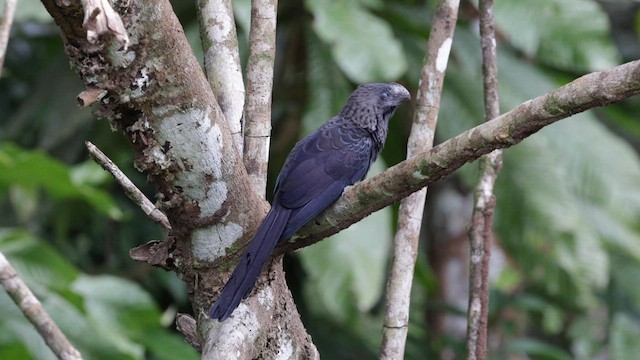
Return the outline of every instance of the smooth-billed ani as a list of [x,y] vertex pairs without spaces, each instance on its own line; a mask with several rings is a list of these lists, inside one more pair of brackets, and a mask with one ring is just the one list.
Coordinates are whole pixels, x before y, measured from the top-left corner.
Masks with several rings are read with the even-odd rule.
[[251,291],[265,263],[271,255],[278,241],[286,240],[340,197],[345,187],[363,179],[382,148],[386,138],[389,120],[398,105],[411,98],[407,89],[396,83],[373,83],[359,86],[351,95],[339,114],[328,121],[315,131],[297,143],[289,155],[276,181],[272,206],[221,293],[218,299],[211,307],[210,317],[222,321],[228,318],[239,304]]

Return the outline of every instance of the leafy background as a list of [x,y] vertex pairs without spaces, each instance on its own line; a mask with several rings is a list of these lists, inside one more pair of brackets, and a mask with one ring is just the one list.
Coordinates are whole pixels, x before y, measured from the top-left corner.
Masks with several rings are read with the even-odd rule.
[[[186,359],[198,357],[172,328],[176,311],[190,312],[184,286],[174,275],[131,261],[127,249],[163,236],[160,230],[126,199],[107,173],[88,160],[83,141],[90,140],[108,154],[151,199],[154,191],[132,166],[132,148],[122,136],[111,132],[108,124],[76,106],[74,97],[83,87],[69,66],[57,30],[38,1],[20,1],[0,85],[0,247],[73,342],[88,359]],[[640,182],[638,99],[578,115],[546,128],[505,153],[505,165],[497,184],[496,243],[493,252],[490,320],[491,358],[582,359],[630,359],[640,352]],[[336,113],[356,83],[399,80],[415,94],[434,2],[362,0],[324,1],[282,1],[279,8],[270,183],[296,140]],[[588,72],[601,70],[639,57],[637,1],[549,0],[496,1],[501,101],[502,112]],[[326,241],[287,257],[285,267],[305,324],[325,359],[375,359],[380,341],[385,279],[397,208],[392,206]],[[468,200],[478,173],[474,163],[430,188],[414,284],[406,359],[464,358],[466,227],[471,208]],[[438,142],[460,133],[482,121],[482,89],[476,1],[463,1],[446,78],[437,134]],[[0,293],[0,359],[49,359],[54,357],[4,293]],[[399,110],[391,125],[390,138],[374,172],[403,160],[412,111],[407,105]],[[195,10],[190,2],[173,2],[197,56],[201,57]],[[242,57],[246,59],[249,0],[234,0]]]

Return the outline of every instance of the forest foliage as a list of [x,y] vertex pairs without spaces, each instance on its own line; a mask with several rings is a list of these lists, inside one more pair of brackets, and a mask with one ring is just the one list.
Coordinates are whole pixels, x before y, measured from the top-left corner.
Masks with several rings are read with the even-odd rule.
[[[58,32],[42,5],[32,0],[19,3],[0,86],[0,248],[71,340],[88,359],[196,359],[197,355],[173,329],[176,312],[190,312],[185,286],[174,275],[130,260],[128,249],[163,236],[162,231],[125,197],[110,176],[89,160],[83,143],[88,139],[108,154],[151,199],[154,191],[132,164],[132,145],[85,109],[79,109],[74,100],[82,85],[70,68]],[[575,116],[544,129],[504,153],[504,167],[496,186],[495,232],[506,259],[492,279],[490,322],[491,359],[523,354],[542,359],[590,359],[607,353],[610,359],[630,359],[640,352],[640,178],[640,130],[638,98]],[[281,1],[279,12],[275,75],[270,185],[294,141],[335,114],[357,83],[399,81],[416,93],[434,2],[362,0],[334,1]],[[638,6],[633,1],[603,2],[588,0],[496,1],[501,108],[503,112],[588,72],[602,70],[638,57]],[[284,266],[304,323],[323,357],[331,359],[375,358],[380,343],[384,286],[397,209],[390,206],[327,240],[287,256]],[[469,216],[472,207],[455,207],[469,197],[477,176],[477,164],[470,164],[429,191],[425,229],[416,269],[406,359],[421,359],[447,350],[464,357],[464,338],[458,334],[434,331],[433,314],[464,319],[465,309],[438,299],[438,288],[449,286],[431,269],[429,249],[444,235],[435,228],[434,219]],[[479,124],[483,119],[481,62],[475,1],[463,2],[447,71],[437,133],[440,142]],[[0,358],[54,358],[35,331],[4,293],[0,293]],[[412,109],[401,107],[391,124],[388,143],[373,171],[379,171],[404,159]],[[202,59],[194,4],[174,1],[174,7],[197,56]],[[241,55],[245,62],[250,1],[235,0]],[[453,198],[444,192],[453,187]],[[466,284],[466,276],[455,281]]]

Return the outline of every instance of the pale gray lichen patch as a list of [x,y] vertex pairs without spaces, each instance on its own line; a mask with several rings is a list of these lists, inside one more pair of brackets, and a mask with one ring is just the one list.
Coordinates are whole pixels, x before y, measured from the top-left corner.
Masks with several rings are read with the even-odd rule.
[[263,287],[257,294],[257,299],[260,305],[264,306],[268,308],[274,305],[274,298],[273,291],[271,287]]
[[208,187],[206,197],[211,201],[203,202],[200,207],[202,216],[209,216],[215,214],[219,210],[226,199],[228,194],[227,183],[222,181],[215,181]]
[[246,348],[246,344],[250,344],[256,341],[261,332],[260,330],[261,326],[255,313],[247,306],[242,302],[236,309],[228,320],[222,322],[220,328],[208,332],[208,338],[203,349],[203,358],[223,359],[235,359],[246,358],[247,356],[244,352]]
[[413,174],[412,174],[415,179],[422,180],[427,179],[429,176],[423,174],[422,172],[418,171],[414,171]]
[[[203,215],[211,215],[218,211],[228,196],[227,183],[222,180],[223,173],[222,168],[222,156],[223,138],[221,130],[217,124],[207,121],[208,127],[203,126],[203,123],[210,113],[210,107],[205,110],[194,108],[183,112],[175,112],[161,121],[157,122],[156,136],[160,144],[170,141],[171,147],[166,153],[182,171],[177,176],[175,184],[182,189],[182,195],[197,202],[203,211]],[[207,156],[202,156],[203,152]]]
[[226,249],[233,245],[236,241],[242,237],[243,233],[243,228],[239,225],[235,223],[219,224],[209,228],[203,228],[194,230],[192,234],[192,253],[197,260],[206,261],[213,261],[221,256],[225,255]]
[[274,358],[274,360],[287,360],[293,357],[294,350],[293,343],[291,337],[287,335],[289,331],[285,331],[278,325],[278,329],[281,336],[278,336],[278,341],[279,345],[278,348],[278,352]]

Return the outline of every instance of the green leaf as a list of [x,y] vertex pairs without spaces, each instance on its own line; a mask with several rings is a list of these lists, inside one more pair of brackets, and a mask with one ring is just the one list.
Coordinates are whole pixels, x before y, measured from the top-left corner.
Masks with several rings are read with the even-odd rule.
[[177,336],[170,333],[160,325],[161,314],[149,294],[137,284],[112,276],[93,276],[83,275],[72,285],[73,289],[83,296],[86,312],[92,322],[99,325],[99,336],[109,339],[118,350],[137,358],[143,356],[145,349],[161,359],[193,359],[197,358],[195,351]]
[[571,350],[575,359],[596,359],[602,351],[606,351],[608,339],[604,339],[602,335],[608,332],[610,325],[606,319],[607,315],[605,311],[596,310],[597,312],[581,314],[574,319],[568,329],[568,336],[572,339]]
[[527,354],[526,355],[532,356],[537,359],[560,360],[569,360],[573,358],[562,349],[556,346],[533,339],[521,339],[519,340],[514,340],[508,343],[506,347],[508,351]]
[[[344,321],[353,316],[354,311],[367,312],[379,301],[384,286],[384,282],[390,245],[393,235],[392,211],[388,207],[377,212],[337,234],[299,252],[300,258],[309,278],[305,283],[305,292],[310,303],[316,307],[315,311],[326,312],[338,319]],[[382,163],[375,162],[371,173],[382,172]]]
[[163,360],[172,360],[176,359],[187,360],[191,359],[195,360],[200,358],[198,353],[185,342],[181,336],[177,336],[168,332],[163,329],[153,329],[137,337],[136,337],[140,343],[145,345],[150,352],[153,353],[155,358]]
[[[86,358],[105,359],[143,359],[148,352],[161,359],[196,359],[195,351],[178,337],[164,329],[160,323],[161,314],[149,294],[136,284],[113,276],[92,276],[81,274],[50,246],[24,231],[5,229],[0,229],[0,248],[21,277],[35,294],[64,333]],[[55,358],[39,335],[4,291],[0,293],[0,349],[11,349],[7,354],[28,351],[32,358],[43,359]],[[5,354],[4,350],[0,350],[0,354]]]
[[593,71],[602,70],[617,65],[619,61],[619,57],[610,37],[609,23],[608,18],[596,2],[588,0],[539,0],[537,1],[509,1],[497,2],[495,8],[495,17],[498,30],[508,38],[509,42],[525,53],[529,57],[534,57],[547,64],[571,71]]
[[[640,163],[636,154],[624,141],[598,122],[591,112],[579,114],[548,127],[524,141],[521,145],[505,151],[505,166],[497,188],[498,207],[497,226],[505,236],[504,241],[517,258],[533,270],[549,259],[539,261],[539,257],[551,257],[552,261],[542,268],[540,280],[552,293],[568,300],[573,296],[568,289],[573,288],[578,292],[574,303],[583,305],[594,304],[594,294],[607,286],[610,270],[608,248],[622,248],[631,254],[638,254],[639,246],[635,239],[638,235],[636,226],[640,213]],[[500,63],[502,71],[501,86],[510,96],[502,98],[511,107],[527,98],[531,98],[551,89],[555,84],[531,68],[505,55]],[[570,277],[569,283],[561,276],[551,276],[556,265]],[[521,223],[523,233],[517,235],[514,225]],[[517,200],[521,206],[521,212],[513,212]],[[515,188],[505,192],[507,187]]]
[[303,120],[304,132],[308,133],[320,127],[322,124],[336,115],[344,104],[352,89],[348,81],[340,71],[336,64],[332,60],[329,47],[321,42],[312,32],[307,37],[308,65],[307,78],[310,85],[308,88],[309,94],[309,100],[304,115]]
[[400,42],[395,38],[389,25],[383,20],[373,15],[366,9],[365,5],[356,0],[346,1],[313,1],[309,0],[305,2],[306,6],[314,15],[313,27],[317,34],[322,40],[331,45],[333,56],[338,65],[350,80],[357,83],[363,83],[375,81],[389,81],[397,79],[406,71],[407,63]]
[[72,285],[72,289],[84,298],[84,304],[89,316],[106,329],[111,329],[112,335],[119,337],[123,337],[127,334],[131,335],[153,325],[159,325],[160,313],[149,295],[137,284],[115,277],[106,275],[98,276],[81,275]]
[[38,289],[50,289],[58,291],[66,291],[70,285],[78,275],[78,271],[63,258],[49,245],[40,241],[25,231],[21,230],[6,229],[0,228],[0,250],[9,259],[11,264],[21,276],[25,282]]
[[80,199],[88,202],[96,209],[114,219],[122,218],[122,212],[108,194],[95,185],[102,183],[108,178],[97,173],[102,171],[97,165],[81,164],[76,167],[71,168],[42,152],[35,150],[25,150],[6,142],[0,148],[0,196],[14,186],[22,187],[28,191],[43,189],[56,200],[69,199]]
[[610,352],[612,360],[623,360],[636,358],[640,351],[640,342],[637,341],[640,337],[640,327],[636,319],[633,319],[626,315],[618,313],[614,315],[611,327]]

